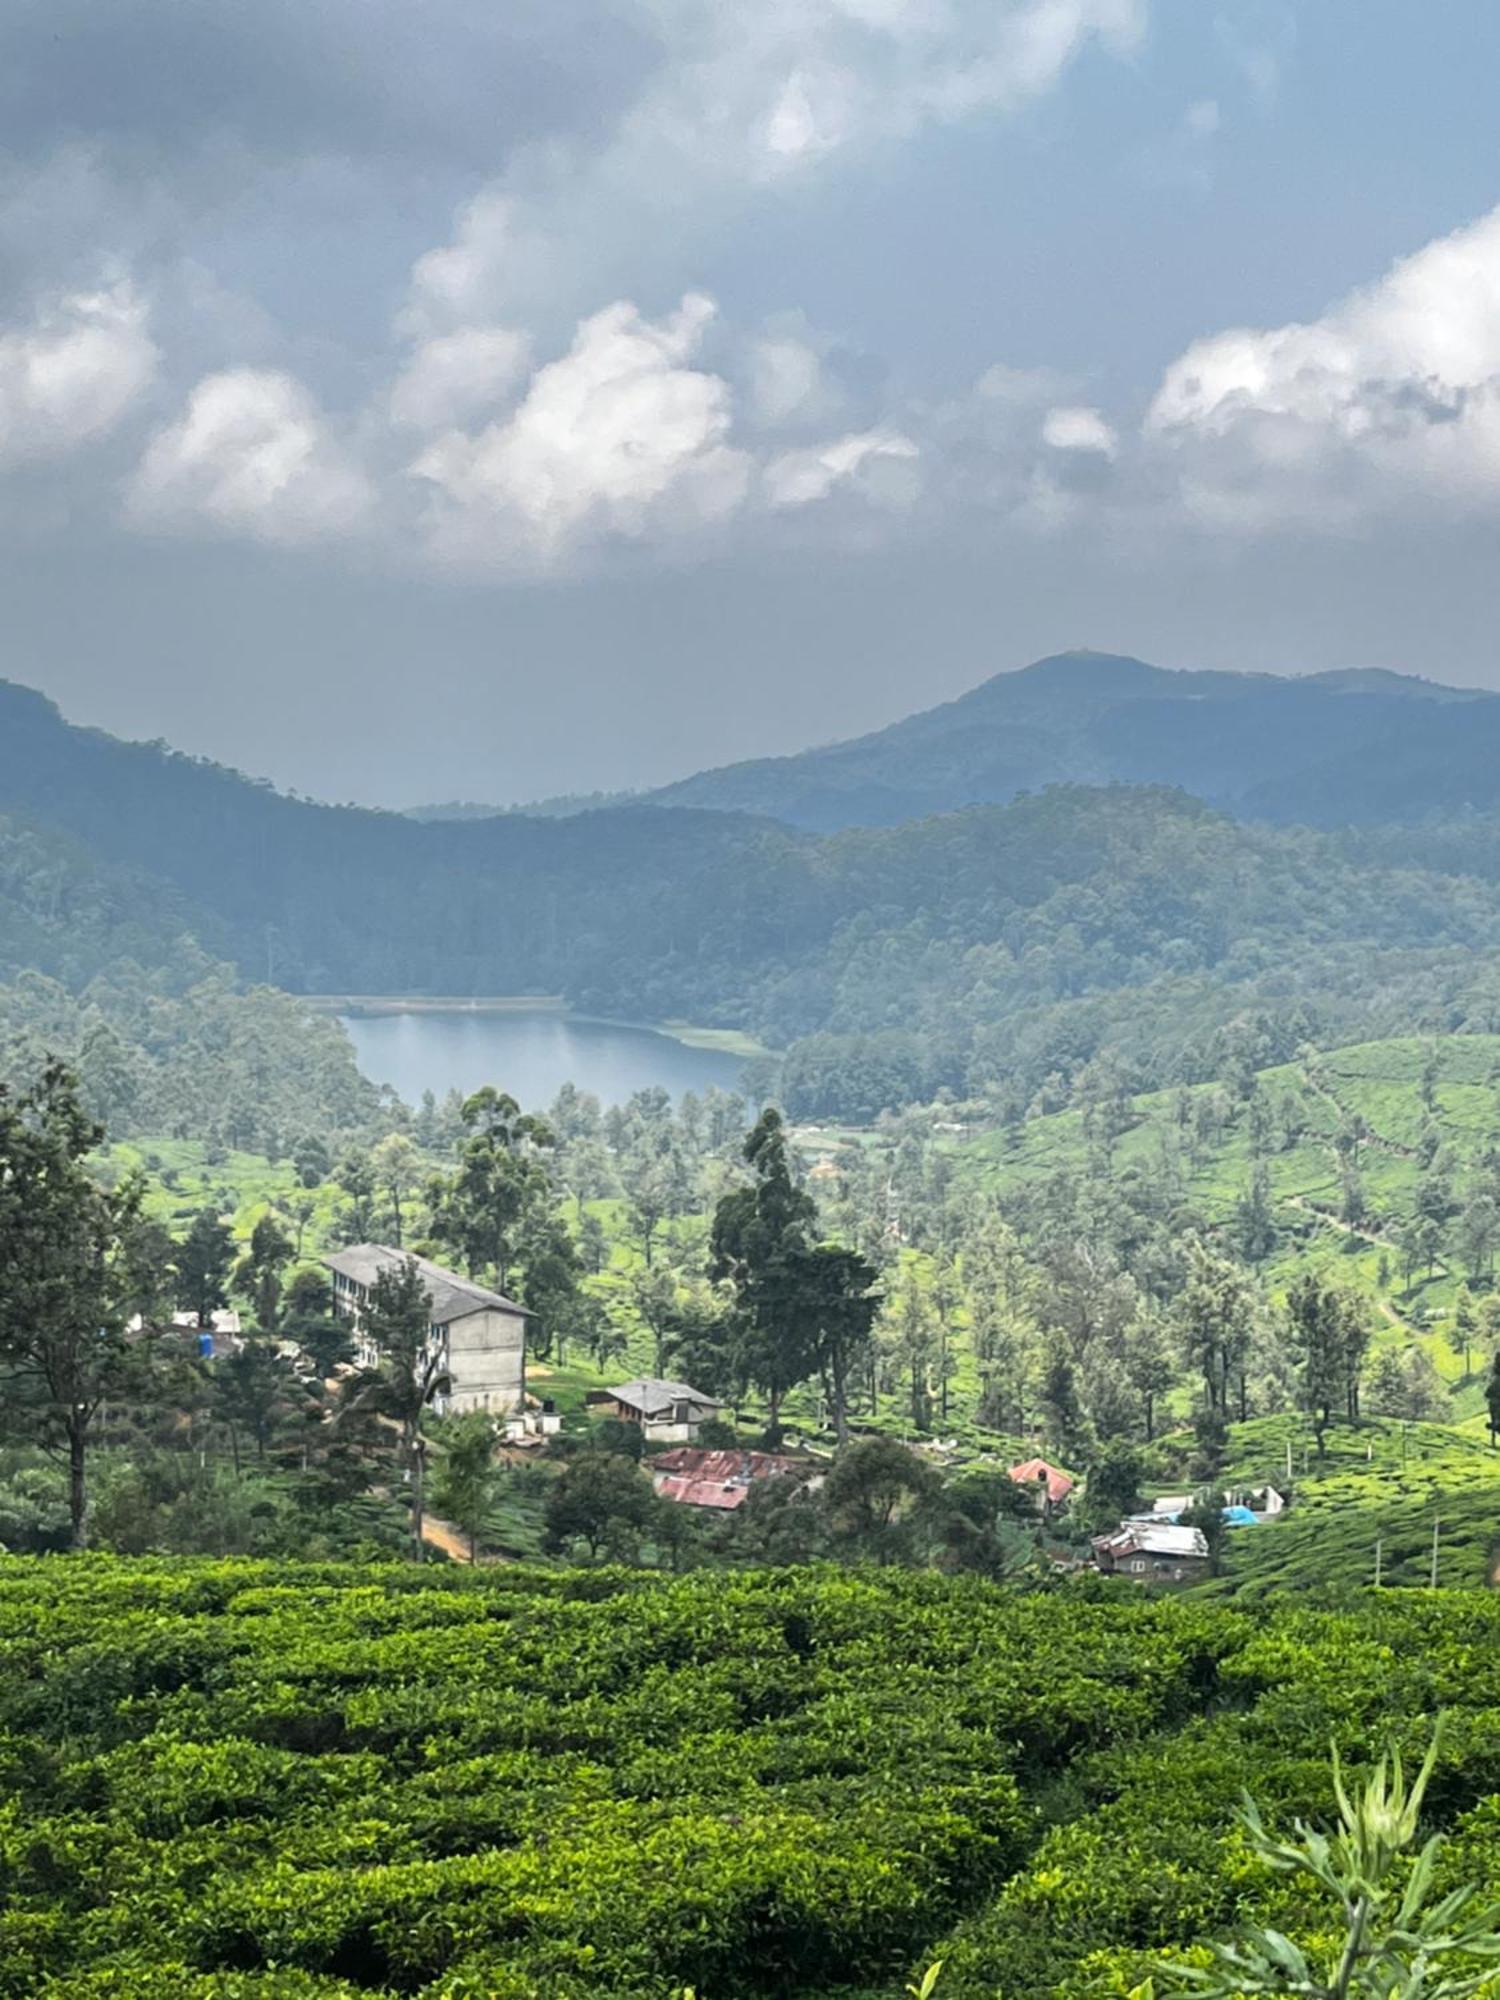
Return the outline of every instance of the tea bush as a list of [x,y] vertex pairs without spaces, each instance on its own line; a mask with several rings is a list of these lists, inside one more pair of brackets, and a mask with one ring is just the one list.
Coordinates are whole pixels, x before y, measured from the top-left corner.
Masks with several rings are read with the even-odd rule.
[[1334,1611],[1148,1599],[1112,1589],[1017,1596],[974,1580],[905,1572],[809,1570],[664,1578],[636,1572],[357,1568],[87,1557],[0,1560],[0,1995],[70,2000],[335,2000],[414,1993],[436,2000],[580,2000],[586,1996],[899,1995],[916,1967],[943,1956],[943,1995],[1100,1995],[1127,1990],[1159,1951],[1191,1946],[1256,1910],[1295,1930],[1321,1917],[1258,1866],[1233,1821],[1241,1786],[1252,1783],[1271,1821],[1326,1811],[1329,1740],[1356,1764],[1390,1733],[1415,1743],[1435,1707],[1454,1711],[1429,1803],[1457,1832],[1453,1865],[1488,1872],[1500,1810],[1500,1606],[1487,1596],[1389,1592]]

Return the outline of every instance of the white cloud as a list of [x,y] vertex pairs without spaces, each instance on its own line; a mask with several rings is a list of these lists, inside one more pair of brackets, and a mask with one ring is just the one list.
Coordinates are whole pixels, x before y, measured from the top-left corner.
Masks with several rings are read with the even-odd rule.
[[1190,510],[1218,523],[1256,527],[1292,517],[1339,528],[1416,503],[1469,510],[1500,506],[1500,216],[1500,210],[1398,262],[1383,279],[1353,294],[1317,320],[1267,330],[1235,329],[1196,342],[1167,370],[1146,418],[1146,440],[1177,470]]
[[1101,412],[1090,406],[1057,406],[1047,412],[1043,425],[1043,442],[1054,450],[1113,456],[1117,445],[1116,434]]
[[770,161],[800,163],[832,151],[849,138],[857,120],[855,81],[849,74],[827,69],[817,76],[799,66],[786,78],[769,112],[759,141]]
[[645,130],[668,135],[680,150],[754,176],[800,168],[848,146],[910,135],[925,126],[1013,108],[1055,87],[1067,67],[1092,43],[1122,54],[1135,46],[1144,30],[1147,0],[764,0],[753,10],[723,7],[718,0],[641,0],[668,49],[669,62],[626,126],[626,138],[637,143]]
[[412,469],[441,496],[434,537],[437,551],[462,558],[500,555],[520,544],[548,556],[589,535],[639,536],[653,525],[675,533],[719,519],[739,505],[749,477],[746,458],[728,444],[732,394],[723,378],[691,364],[715,312],[711,301],[690,294],[669,318],[651,323],[630,302],[620,301],[580,323],[568,353],[538,370],[513,416],[473,434],[453,430],[433,444]]
[[679,253],[754,189],[776,184],[880,144],[908,139],[929,127],[1011,112],[1057,87],[1069,67],[1092,47],[1127,54],[1145,30],[1149,0],[761,0],[753,7],[724,5],[722,0],[628,0],[623,11],[662,51],[634,101],[596,146],[579,142],[526,151],[457,213],[450,241],[427,252],[415,264],[402,328],[417,338],[471,324],[577,317],[605,286],[621,291],[641,284],[643,270],[663,279],[663,249]]
[[867,498],[902,504],[915,497],[915,485],[910,474],[882,483],[880,475],[889,463],[906,464],[921,456],[915,441],[896,431],[874,431],[846,436],[812,448],[781,454],[764,468],[764,484],[767,502],[772,509],[795,509],[827,499],[839,487],[858,486]]
[[768,334],[755,342],[751,353],[750,370],[754,411],[760,423],[777,428],[822,408],[829,395],[821,356],[810,342],[794,333]]
[[508,399],[527,375],[531,342],[525,333],[506,327],[484,326],[467,328],[423,342],[392,387],[390,401],[391,418],[400,427],[433,432],[459,426],[492,411]]
[[504,297],[503,286],[505,265],[516,244],[516,203],[494,187],[483,191],[460,208],[453,241],[425,252],[413,266],[410,302],[401,322],[405,330],[420,335],[492,320]]
[[374,503],[371,487],[304,386],[285,372],[240,368],[208,376],[195,387],[181,416],[153,437],[127,489],[128,513],[141,524],[234,533],[270,543],[293,545],[345,535],[362,526]]
[[152,383],[159,356],[148,331],[146,308],[126,284],[105,291],[70,296],[45,312],[26,330],[0,333],[0,464],[55,459],[109,433]]

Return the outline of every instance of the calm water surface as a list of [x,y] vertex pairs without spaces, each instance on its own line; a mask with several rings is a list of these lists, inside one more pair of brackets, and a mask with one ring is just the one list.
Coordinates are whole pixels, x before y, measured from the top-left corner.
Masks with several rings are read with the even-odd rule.
[[485,1012],[456,1010],[341,1016],[363,1074],[378,1084],[390,1084],[405,1101],[414,1105],[429,1088],[440,1098],[452,1088],[468,1093],[487,1083],[510,1093],[525,1109],[545,1109],[566,1081],[596,1096],[606,1105],[622,1103],[636,1090],[660,1085],[675,1096],[716,1086],[730,1091],[739,1088],[741,1059],[723,1052],[693,1048],[649,1029],[582,1020],[547,1011]]

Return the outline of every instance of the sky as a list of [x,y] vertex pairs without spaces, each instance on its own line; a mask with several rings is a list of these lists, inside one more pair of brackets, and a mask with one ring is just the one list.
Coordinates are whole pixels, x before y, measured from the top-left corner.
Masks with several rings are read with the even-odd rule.
[[1177,665],[1297,672],[1369,664],[1500,687],[1500,137],[1492,115],[1500,10],[1479,0],[786,0],[256,0],[9,0],[0,32],[0,676],[45,689],[73,720],[177,745],[317,796],[394,805],[626,788],[870,730],[1046,653],[1085,644]]

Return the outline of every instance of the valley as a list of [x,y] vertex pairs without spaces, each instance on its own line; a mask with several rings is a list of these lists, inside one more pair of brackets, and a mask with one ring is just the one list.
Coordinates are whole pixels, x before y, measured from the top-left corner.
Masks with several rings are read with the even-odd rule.
[[[21,1992],[183,1991],[271,1998],[499,1989],[564,1997],[578,1940],[538,1919],[526,1944],[407,1945],[405,1874],[438,1909],[470,1883],[513,1896],[495,1812],[523,1814],[522,1854],[564,1837],[638,1901],[643,1877],[609,1828],[665,1782],[622,1767],[584,1815],[496,1780],[513,1696],[480,1723],[440,1683],[438,1629],[476,1662],[517,1606],[566,1652],[588,1605],[701,1623],[704,1603],[736,1607],[686,1656],[685,1734],[651,1753],[713,1774],[675,1797],[662,1829],[743,1816],[765,1849],[745,1909],[816,1839],[857,1873],[849,1799],[882,1800],[879,1877],[895,1869],[897,1903],[841,1930],[813,1898],[784,1945],[819,1996],[818,1952],[838,1950],[880,2000],[941,1959],[943,1988],[978,1999],[1020,1979],[1084,2000],[1201,1933],[1229,1824],[1178,1825],[1151,1758],[1217,1797],[1272,1697],[1243,1692],[1290,1673],[1310,1716],[1288,1799],[1314,1796],[1326,1716],[1355,1714],[1363,1646],[1408,1625],[1461,1649],[1500,1571],[1500,830],[1476,795],[1457,818],[1358,825],[1271,824],[1164,787],[1116,784],[1071,737],[1053,786],[890,825],[797,826],[732,810],[633,800],[576,815],[416,820],[282,799],[230,772],[72,730],[33,699],[0,689],[20,732],[0,739],[0,1155],[32,1193],[0,1209],[0,1373],[10,1386],[0,1465],[0,1606],[24,1606],[40,1559],[75,1550],[47,1612],[94,1659],[102,1602],[117,1590],[201,1651],[195,1602],[233,1623],[263,1602],[344,1606],[271,1705],[233,1719],[295,1785],[395,1741],[336,1661],[349,1632],[412,1633],[388,1669],[476,1780],[440,1812],[373,1768],[360,1807],[398,1830],[346,1854],[340,1814],[304,1848],[261,1799],[221,1802],[213,1731],[172,1750],[217,1828],[213,1898],[169,1897],[160,1940],[134,1915],[137,1871],[181,1836],[73,1806],[79,1780],[31,1787],[25,1811],[110,1855],[120,1914],[101,1924],[94,1875],[77,1871],[48,1935],[27,1926],[51,1894],[27,1861],[13,1874]],[[1021,1755],[939,1797],[956,1711],[951,1689],[914,1717],[928,1778],[903,1793],[874,1754],[780,1783],[729,1739],[828,1699],[859,1723],[894,1712],[877,1679],[775,1692],[710,1729],[750,1606],[774,1599],[796,1661],[828,1637],[884,1658],[898,1631],[981,1630],[998,1659],[1059,1619],[1099,1656],[1079,1687],[1148,1686],[1180,1643],[1219,1706],[1208,1720],[1180,1693],[1104,1724],[1017,1718]],[[1053,1904],[1058,1867],[1081,1896],[1114,1879],[1146,1805],[1175,1828],[1193,1914],[1082,1930]],[[502,1307],[523,1330],[504,1412],[466,1401],[435,1359],[428,1282]],[[618,1914],[605,1992],[651,1996],[657,1969],[757,1994],[715,1954],[738,1932],[741,1889],[724,1887],[703,1957]],[[1369,724],[1474,705],[1450,690],[1199,690],[1207,704],[1348,702]],[[16,1330],[53,1324],[28,1274],[65,1258],[103,1348],[29,1346]],[[394,1274],[356,1331],[324,1262],[370,1245]],[[656,1394],[700,1411],[675,1444],[613,1413]],[[527,1711],[526,1743],[585,1741],[556,1694]],[[50,1696],[14,1711],[29,1756],[53,1758]],[[110,1669],[155,1701],[154,1653],[126,1636]],[[1479,1775],[1447,1807],[1458,1853],[1489,1796]],[[61,1250],[79,1214],[100,1234],[91,1277]],[[197,816],[199,840],[165,840],[162,798]],[[1049,661],[1030,684],[1045,703],[1079,679]],[[162,1756],[154,1722],[129,1754]]]

